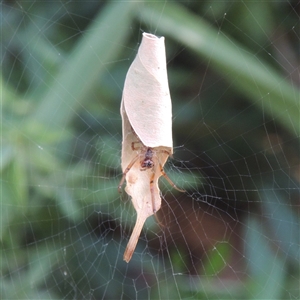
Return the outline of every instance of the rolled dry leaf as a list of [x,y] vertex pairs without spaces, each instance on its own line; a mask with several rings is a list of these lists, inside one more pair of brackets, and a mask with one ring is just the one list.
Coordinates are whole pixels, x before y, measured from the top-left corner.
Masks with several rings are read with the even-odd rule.
[[133,62],[128,71],[125,82],[123,92],[123,96],[124,108],[131,126],[144,145],[148,147],[156,147],[163,146],[172,149],[173,145],[172,136],[172,107],[168,83],[166,64],[164,37],[160,37],[147,33],[143,33],[143,38],[136,57]]
[[[158,179],[162,174],[161,170],[167,160],[169,155],[173,153],[172,136],[172,108],[167,76],[164,40],[163,36],[159,38],[151,34],[143,33],[143,38],[136,57],[129,70],[126,77],[121,105],[122,129],[123,133],[122,152],[122,168],[126,181],[126,186],[125,190],[131,197],[132,203],[137,213],[137,220],[124,254],[124,261],[129,262],[135,249],[142,228],[147,218],[159,210],[161,206],[161,202],[160,191],[158,185]],[[153,166],[142,167],[142,164],[147,159],[153,161]]]

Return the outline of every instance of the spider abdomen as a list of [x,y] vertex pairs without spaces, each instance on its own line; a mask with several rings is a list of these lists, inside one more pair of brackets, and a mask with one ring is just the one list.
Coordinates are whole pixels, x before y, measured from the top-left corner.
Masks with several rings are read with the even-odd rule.
[[141,163],[141,167],[142,169],[146,169],[153,168],[154,166],[154,162],[150,159],[144,159]]

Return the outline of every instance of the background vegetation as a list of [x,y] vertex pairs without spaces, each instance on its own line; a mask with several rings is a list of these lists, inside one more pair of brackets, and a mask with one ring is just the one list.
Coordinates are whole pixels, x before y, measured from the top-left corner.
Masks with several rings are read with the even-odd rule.
[[[228,2],[194,1],[187,5],[183,2],[135,2],[3,1],[1,5],[1,194],[1,276],[0,293],[2,299],[100,299],[167,298],[192,297],[196,299],[297,299],[299,295],[299,184],[300,180],[299,163],[300,108],[299,101],[299,2]],[[172,222],[174,215],[179,227],[167,230],[159,241],[151,219],[137,247],[138,256],[128,265],[122,261],[122,255],[134,221],[134,213],[129,202],[122,202],[116,189],[120,176],[121,122],[119,108],[125,74],[136,53],[143,31],[166,36],[168,71],[174,111],[174,141],[178,147],[168,171],[178,184],[187,190],[187,195],[166,196],[175,204],[173,212],[166,206],[159,216]],[[218,244],[216,253],[208,251],[203,258],[204,245],[200,250],[188,240],[192,227],[197,234],[190,239],[203,245],[198,229],[204,228],[206,237],[212,234],[211,226],[224,226],[227,216],[235,224],[230,230],[244,245]],[[246,257],[241,273],[236,269],[234,284],[214,280],[223,269],[233,248]],[[208,228],[197,212],[205,209],[213,222]],[[200,273],[202,280],[191,282]],[[175,205],[186,210],[176,212]]]

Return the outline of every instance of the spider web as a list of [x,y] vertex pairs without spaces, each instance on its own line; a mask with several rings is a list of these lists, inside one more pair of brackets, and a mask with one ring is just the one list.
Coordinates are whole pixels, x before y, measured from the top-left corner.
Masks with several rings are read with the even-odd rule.
[[[298,1],[232,2],[195,1],[191,2],[147,1],[130,2],[116,1],[1,1],[1,8],[1,299],[299,299],[299,248],[299,186],[300,178],[299,157],[300,113],[299,104],[299,5]],[[173,125],[174,153],[165,166],[165,171],[175,184],[187,192],[181,193],[173,189],[164,179],[160,179],[162,206],[156,217],[147,220],[132,259],[128,264],[123,261],[123,254],[135,222],[136,214],[126,193],[118,194],[117,187],[122,176],[120,165],[122,130],[119,110],[125,75],[136,53],[144,31],[165,36],[170,89],[173,103]]]

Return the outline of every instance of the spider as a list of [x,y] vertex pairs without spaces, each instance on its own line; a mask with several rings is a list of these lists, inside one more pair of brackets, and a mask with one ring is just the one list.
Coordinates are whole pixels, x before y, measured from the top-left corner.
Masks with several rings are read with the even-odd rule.
[[154,180],[156,168],[156,164],[154,161],[155,158],[162,174],[172,187],[181,192],[185,192],[185,190],[179,189],[168,176],[164,171],[163,167],[158,158],[156,153],[164,153],[170,156],[170,152],[166,150],[156,150],[153,148],[144,146],[140,147],[135,147],[135,144],[139,144],[141,142],[132,142],[131,147],[133,151],[139,150],[141,152],[135,156],[126,168],[124,172],[118,188],[119,193],[121,193],[121,189],[123,184],[125,180],[126,175],[130,170],[137,160],[140,158],[140,170],[143,171],[150,169],[152,170],[152,175],[150,179],[150,189],[152,202],[153,212],[155,215],[156,211],[154,197]]

